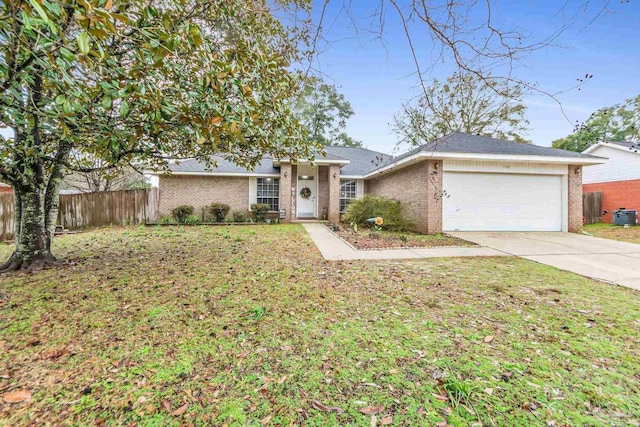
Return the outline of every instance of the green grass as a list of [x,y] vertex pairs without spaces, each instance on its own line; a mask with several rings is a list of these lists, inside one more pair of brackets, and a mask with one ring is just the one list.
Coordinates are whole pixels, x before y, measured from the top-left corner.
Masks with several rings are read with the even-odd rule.
[[[429,426],[445,421],[454,426],[544,426],[553,419],[558,425],[587,426],[634,425],[640,418],[640,295],[632,290],[615,287],[517,258],[459,258],[400,261],[324,262],[301,227],[290,225],[243,227],[181,227],[105,229],[57,238],[54,249],[65,261],[62,267],[33,274],[11,274],[0,277],[0,393],[24,388],[32,391],[32,401],[11,405],[0,402],[0,425],[94,425],[105,419],[105,425],[168,426],[252,425],[369,426],[372,418],[360,411],[370,405],[384,407],[377,420],[391,415],[394,425]],[[11,246],[1,246],[0,255],[9,256]],[[186,403],[185,413],[171,414]]]
[[607,223],[588,224],[584,226],[584,230],[596,237],[604,238],[640,244],[640,224],[632,227],[626,228]]

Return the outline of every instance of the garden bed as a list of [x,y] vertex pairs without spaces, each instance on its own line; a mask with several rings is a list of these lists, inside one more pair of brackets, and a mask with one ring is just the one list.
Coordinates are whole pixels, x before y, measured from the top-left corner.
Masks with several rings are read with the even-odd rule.
[[332,227],[327,227],[339,237],[356,249],[362,250],[383,249],[418,248],[445,247],[466,247],[477,246],[477,244],[442,233],[431,235],[427,235],[408,232],[378,231],[370,229],[360,229],[357,233],[349,227],[345,226],[340,226],[339,231],[333,231]]

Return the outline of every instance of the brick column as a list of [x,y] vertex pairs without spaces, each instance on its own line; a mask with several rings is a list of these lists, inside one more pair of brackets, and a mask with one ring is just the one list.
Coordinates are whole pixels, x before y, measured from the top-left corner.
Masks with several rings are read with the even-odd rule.
[[427,161],[428,174],[427,189],[427,234],[436,234],[442,232],[442,228],[443,182],[443,161],[441,160]]
[[286,217],[281,220],[286,223],[291,222],[292,216],[292,189],[291,191],[293,179],[292,174],[292,168],[291,164],[287,163],[282,163],[280,167],[280,182],[279,186],[280,196],[280,209],[286,209]]
[[329,170],[329,197],[328,218],[330,222],[335,223],[340,223],[340,169],[339,165],[330,165]]
[[568,165],[568,231],[572,233],[582,233],[583,225],[583,213],[582,196],[583,192],[582,187],[582,165]]

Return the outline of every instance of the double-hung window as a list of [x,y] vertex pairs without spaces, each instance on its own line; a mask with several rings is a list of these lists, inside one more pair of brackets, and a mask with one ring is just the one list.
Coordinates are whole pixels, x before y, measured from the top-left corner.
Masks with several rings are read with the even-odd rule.
[[357,184],[356,180],[341,180],[340,187],[340,212],[343,213],[345,212],[348,205],[351,201],[357,198]]
[[279,178],[257,178],[257,203],[270,205],[270,211],[279,211]]

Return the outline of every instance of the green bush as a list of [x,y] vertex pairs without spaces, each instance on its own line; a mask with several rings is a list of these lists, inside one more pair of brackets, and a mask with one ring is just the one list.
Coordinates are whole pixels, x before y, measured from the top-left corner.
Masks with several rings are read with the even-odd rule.
[[173,217],[172,217],[168,215],[163,215],[165,216],[160,217],[159,222],[161,224],[166,224],[170,223],[174,221]]
[[177,207],[172,210],[172,215],[176,222],[183,223],[185,222],[186,218],[194,213],[194,207],[192,206],[186,205],[182,205]]
[[230,210],[230,206],[226,204],[220,203],[212,203],[208,208],[210,214],[216,222],[223,222]]
[[270,210],[270,206],[267,204],[253,204],[249,207],[251,208],[251,212],[253,219],[257,222],[263,222],[265,219],[266,213]]
[[187,224],[196,224],[200,222],[200,218],[196,215],[189,215],[184,219],[184,223]]
[[246,216],[244,212],[240,211],[233,211],[232,214],[232,218],[234,222],[245,222],[246,220]]
[[349,204],[345,213],[342,219],[344,223],[354,223],[360,225],[367,225],[366,220],[370,218],[382,217],[384,222],[382,228],[394,231],[410,231],[414,229],[414,225],[403,217],[403,206],[401,202],[383,197],[378,197],[370,195],[366,195],[361,198],[354,200]]

